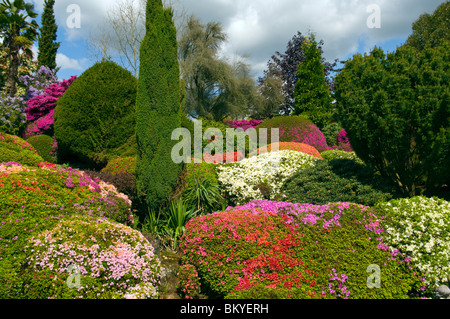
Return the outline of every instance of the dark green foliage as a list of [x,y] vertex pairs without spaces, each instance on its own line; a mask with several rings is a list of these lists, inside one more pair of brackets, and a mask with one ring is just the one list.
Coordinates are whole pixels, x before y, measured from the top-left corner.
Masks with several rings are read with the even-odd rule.
[[286,196],[283,201],[302,203],[308,203],[318,205],[323,205],[332,202],[351,202],[371,206],[380,201],[386,201],[396,196],[395,188],[379,176],[375,175],[373,171],[367,167],[352,160],[343,159],[328,161],[319,161],[314,168],[308,168],[298,173],[286,181],[281,192]]
[[0,163],[4,163],[13,162],[25,165],[31,166],[35,166],[39,163],[44,162],[44,160],[29,143],[20,138],[16,136],[0,133]]
[[171,160],[171,150],[177,142],[170,140],[173,130],[180,127],[181,118],[180,113],[180,80],[177,50],[176,30],[173,21],[173,14],[171,9],[164,9],[161,1],[148,1],[146,9],[146,35],[141,45],[140,58],[141,62],[136,107],[137,118],[136,123],[136,134],[138,146],[138,155],[136,171],[138,194],[145,196],[149,209],[156,211],[163,203],[167,202],[176,184],[178,175],[182,167]]
[[406,195],[431,194],[442,186],[450,175],[450,95],[448,83],[450,46],[448,41],[440,46],[433,48],[427,48],[422,51],[406,46],[400,48],[395,52],[386,55],[381,49],[375,48],[370,54],[363,56],[359,54],[347,61],[344,68],[336,78],[336,97],[340,120],[356,153],[365,163],[374,168],[400,186]]
[[333,146],[337,146],[338,142],[337,141],[337,136],[342,129],[342,128],[338,123],[334,122],[332,123],[327,125],[321,130],[326,139],[328,146],[333,147]]
[[36,136],[33,136],[27,139],[27,142],[31,144],[40,156],[43,158],[45,162],[52,163],[56,163],[57,159],[55,155],[54,156],[54,151],[52,146],[53,140],[53,138],[47,135],[40,135]]
[[414,22],[412,26],[413,32],[407,40],[406,44],[416,48],[422,50],[428,45],[432,47],[435,47],[441,44],[445,41],[450,41],[450,1],[445,1],[438,7],[432,15],[426,13],[420,16],[418,20]]
[[116,149],[130,143],[130,139],[135,133],[135,110],[137,81],[130,72],[122,68],[112,61],[105,61],[96,64],[87,70],[75,81],[58,101],[55,111],[55,122],[54,126],[55,136],[59,144],[58,155],[62,155],[62,160],[73,161],[73,157],[93,167],[103,167],[111,157],[117,154]]
[[332,99],[325,77],[324,65],[322,63],[321,50],[313,35],[306,39],[303,47],[303,51],[306,59],[298,65],[297,76],[298,80],[295,85],[294,96],[295,100],[294,109],[294,115],[307,114],[310,119],[320,128],[322,128],[331,121],[332,115]]
[[38,53],[38,62],[39,66],[47,66],[51,69],[56,69],[56,56],[60,43],[55,42],[57,37],[57,26],[55,22],[54,9],[55,0],[45,0],[44,5],[44,11],[42,15],[42,26],[40,29],[41,32],[38,41],[39,50]]

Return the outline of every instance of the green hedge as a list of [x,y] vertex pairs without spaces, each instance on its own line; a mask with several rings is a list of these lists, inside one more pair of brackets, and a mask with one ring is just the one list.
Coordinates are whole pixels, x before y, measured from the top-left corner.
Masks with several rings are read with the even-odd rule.
[[55,113],[55,119],[54,132],[59,145],[58,155],[69,162],[74,158],[79,161],[87,163],[93,167],[103,167],[112,156],[116,155],[116,150],[128,142],[135,133],[135,109],[137,85],[137,81],[130,72],[122,68],[112,61],[105,61],[96,64],[87,70],[79,77],[73,83],[65,93],[57,102]]
[[352,160],[343,159],[328,161],[319,161],[315,167],[306,169],[298,173],[287,180],[282,189],[282,193],[286,196],[284,200],[289,202],[306,203],[322,205],[332,202],[351,202],[371,206],[379,202],[386,201],[399,196],[394,186],[379,176],[374,174],[372,170],[367,167]]
[[53,138],[47,135],[39,135],[37,136],[33,136],[27,139],[26,141],[32,145],[39,155],[43,158],[45,162],[52,163],[56,163],[57,161],[56,154],[54,154],[54,150],[52,145],[53,143]]

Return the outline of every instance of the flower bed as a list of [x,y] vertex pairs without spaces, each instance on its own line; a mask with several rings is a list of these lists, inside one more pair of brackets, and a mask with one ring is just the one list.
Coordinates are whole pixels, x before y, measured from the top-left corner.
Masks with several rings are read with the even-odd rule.
[[[369,207],[347,203],[339,203],[320,206],[266,201],[255,201],[240,207],[230,207],[227,211],[193,219],[186,226],[186,232],[182,239],[183,264],[194,265],[202,283],[202,291],[213,297],[237,298],[241,299],[252,298],[358,298],[407,298],[419,292],[422,283],[418,275],[406,256],[384,250],[382,238],[385,231],[383,227],[384,219],[376,216]],[[369,275],[366,271],[370,265],[379,265],[382,269],[381,289],[370,289],[367,284]]]
[[15,162],[22,163],[26,165],[36,166],[38,162],[42,162],[45,160],[40,156],[38,155],[37,151],[33,148],[31,144],[24,140],[16,136],[0,133],[0,162]]
[[233,164],[221,165],[217,167],[218,179],[225,191],[236,204],[244,203],[254,199],[274,199],[279,196],[280,190],[285,180],[300,170],[310,167],[313,167],[318,159],[311,155],[291,150],[284,150],[277,152],[267,153],[252,157]]

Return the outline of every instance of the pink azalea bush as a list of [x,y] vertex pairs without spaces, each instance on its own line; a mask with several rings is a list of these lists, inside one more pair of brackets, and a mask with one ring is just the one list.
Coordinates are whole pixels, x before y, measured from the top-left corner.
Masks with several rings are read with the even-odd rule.
[[60,98],[76,78],[76,76],[72,76],[71,78],[51,85],[44,90],[44,94],[36,96],[27,101],[27,107],[25,108],[28,124],[24,133],[24,137],[34,136],[36,135],[47,134],[51,135],[53,128],[54,118],[53,118],[57,100]]
[[243,120],[227,121],[223,121],[231,127],[236,129],[240,128],[244,130],[244,131],[250,128],[255,128],[263,122],[262,120],[258,120],[253,119],[249,120]]
[[338,144],[336,149],[348,152],[354,152],[353,148],[352,147],[348,138],[347,133],[345,129],[343,129],[338,133],[337,138],[337,142]]

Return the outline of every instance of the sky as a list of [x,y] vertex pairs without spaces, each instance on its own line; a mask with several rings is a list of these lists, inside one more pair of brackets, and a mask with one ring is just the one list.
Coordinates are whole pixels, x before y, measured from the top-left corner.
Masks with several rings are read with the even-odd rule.
[[[252,75],[256,78],[263,73],[271,56],[278,51],[284,53],[288,42],[299,31],[306,36],[311,32],[315,34],[317,40],[323,40],[323,54],[325,59],[331,62],[337,59],[342,61],[350,58],[355,54],[369,52],[376,45],[390,52],[404,43],[412,31],[412,23],[425,13],[431,14],[445,0],[170,0],[175,11],[175,16],[186,16],[193,15],[199,18],[202,23],[220,22],[228,38],[221,51],[221,56],[232,59],[236,56],[246,56],[246,61],[251,67]],[[62,42],[57,54],[58,76],[60,80],[69,78],[73,75],[80,75],[97,61],[87,46],[88,36],[97,33],[105,24],[106,18],[113,7],[125,0],[56,0],[54,9],[58,32],[57,42]],[[39,16],[35,19],[40,25],[44,0],[31,0],[35,5],[35,9]]]

